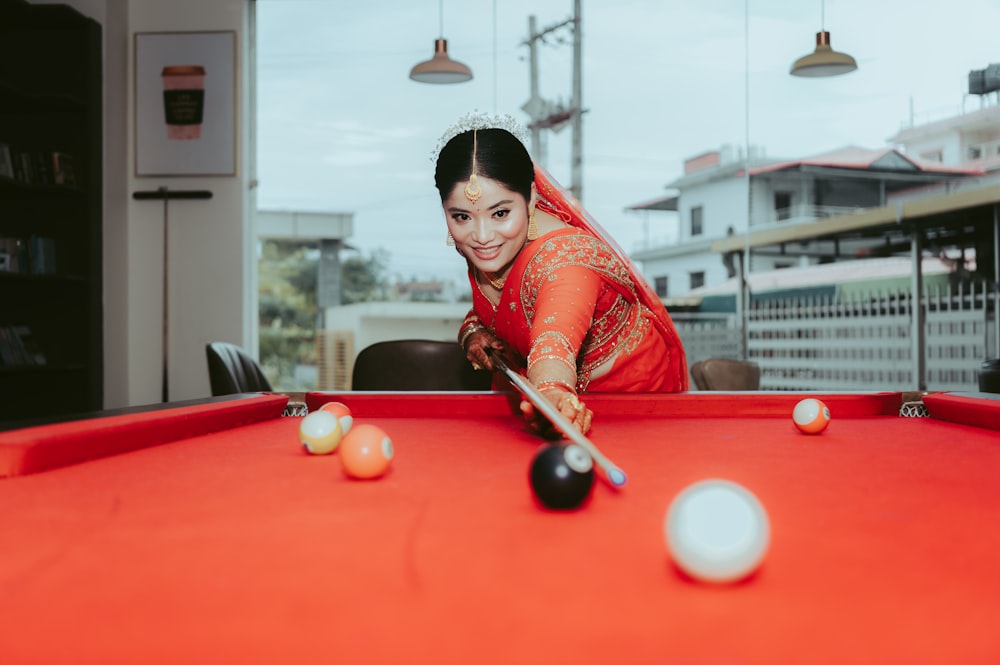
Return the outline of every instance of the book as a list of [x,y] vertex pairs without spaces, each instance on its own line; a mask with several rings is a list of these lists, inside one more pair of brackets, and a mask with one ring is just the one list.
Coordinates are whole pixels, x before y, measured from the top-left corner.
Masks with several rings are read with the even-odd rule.
[[30,327],[26,325],[12,326],[12,331],[16,340],[15,345],[25,364],[34,365],[45,365],[47,362],[47,356],[42,352],[40,347],[33,335]]
[[0,364],[10,366],[37,365],[43,365],[47,364],[47,358],[40,348],[33,336],[30,326],[23,325],[0,327]]
[[24,254],[24,241],[20,238],[0,237],[0,271],[14,273],[20,273],[25,271]]
[[77,180],[74,165],[74,160],[72,155],[68,153],[58,152],[52,153],[52,182],[57,185],[77,185]]
[[31,274],[40,275],[48,275],[56,273],[55,243],[53,239],[48,237],[36,235],[32,235],[29,239],[29,245]]
[[3,327],[0,327],[0,365],[11,365],[15,364],[12,352],[9,345],[7,328]]
[[11,150],[8,144],[0,142],[0,177],[10,179],[14,179],[14,167]]

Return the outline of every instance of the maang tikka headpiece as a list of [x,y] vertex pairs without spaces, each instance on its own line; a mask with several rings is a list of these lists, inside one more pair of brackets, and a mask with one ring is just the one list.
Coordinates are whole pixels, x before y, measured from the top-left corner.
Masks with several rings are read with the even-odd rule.
[[470,202],[475,203],[481,195],[481,188],[478,183],[477,170],[477,154],[478,150],[477,133],[479,129],[503,129],[514,135],[522,144],[526,143],[528,136],[525,127],[519,123],[510,115],[491,115],[476,110],[462,118],[445,132],[440,139],[432,156],[432,160],[436,160],[444,146],[454,137],[468,131],[473,131],[473,143],[472,166],[469,181],[464,190],[465,196]]
[[499,115],[492,115],[477,111],[465,115],[445,131],[438,141],[435,149],[431,156],[431,161],[436,161],[441,151],[450,140],[458,135],[468,131],[486,129],[503,129],[511,133],[524,144],[528,142],[529,136],[525,127],[509,114]]
[[478,129],[473,129],[473,145],[471,173],[469,180],[464,189],[464,194],[470,203],[476,203],[481,194],[481,188],[478,183],[477,173],[476,175],[477,165],[476,161],[477,155],[477,135]]

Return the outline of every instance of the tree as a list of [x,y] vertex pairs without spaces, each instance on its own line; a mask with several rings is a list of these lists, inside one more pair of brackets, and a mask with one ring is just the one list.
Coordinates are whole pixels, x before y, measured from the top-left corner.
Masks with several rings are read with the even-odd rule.
[[[293,241],[269,240],[263,242],[258,267],[259,290],[260,364],[276,390],[297,391],[314,389],[315,385],[300,385],[302,381],[296,378],[296,369],[303,365],[316,365],[317,290],[319,252],[314,245]],[[341,264],[341,304],[386,300],[389,291],[385,274],[389,254],[384,250],[377,250],[367,257],[360,255],[350,257]]]
[[268,240],[263,242],[258,268],[259,291],[260,355],[261,366],[277,390],[299,390],[312,387],[295,385],[295,368],[301,364],[315,364],[316,283],[318,255],[314,248],[299,242]]
[[355,303],[388,300],[387,295],[389,290],[386,272],[389,256],[387,250],[377,249],[367,258],[362,255],[352,256],[342,262],[341,301],[344,305]]

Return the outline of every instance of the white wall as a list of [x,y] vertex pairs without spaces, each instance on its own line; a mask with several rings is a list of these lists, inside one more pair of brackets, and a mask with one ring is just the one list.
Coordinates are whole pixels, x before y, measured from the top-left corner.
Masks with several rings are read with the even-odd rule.
[[[256,342],[256,272],[254,266],[252,210],[256,207],[250,184],[253,178],[249,151],[251,128],[249,108],[251,69],[248,65],[252,4],[249,0],[65,0],[69,4],[104,25],[105,94],[104,207],[104,407],[108,408],[160,402],[163,356],[163,256],[164,204],[160,201],[135,201],[132,193],[166,187],[172,190],[211,190],[212,199],[168,202],[169,299],[168,359],[169,397],[171,401],[210,396],[204,344],[211,340],[227,340],[253,349]],[[234,31],[237,43],[236,176],[217,177],[134,177],[134,35],[138,32],[185,32],[189,31]]]
[[[731,225],[736,233],[741,233],[747,228],[748,206],[746,178],[732,177],[719,180],[715,180],[699,186],[695,186],[680,193],[678,204],[680,212],[680,236],[682,242],[690,242],[702,239],[713,239],[724,236]],[[695,238],[690,235],[690,209],[699,206],[703,206],[703,234]]]
[[[249,345],[246,316],[249,305],[250,261],[249,187],[246,146],[237,140],[237,175],[224,177],[142,178],[134,177],[134,109],[133,58],[129,58],[128,141],[127,167],[129,192],[126,235],[128,288],[125,302],[127,326],[127,399],[130,404],[153,402],[160,400],[164,205],[158,201],[134,201],[131,192],[155,190],[164,186],[174,190],[210,190],[214,196],[211,200],[170,201],[168,209],[169,400],[196,398],[210,395],[205,352],[205,342],[217,339]],[[246,0],[129,0],[128,41],[133,45],[136,32],[236,31],[237,39],[237,136],[244,138],[248,92],[244,83],[246,60]]]
[[328,308],[325,313],[325,330],[351,333],[355,355],[366,347],[377,342],[399,339],[427,339],[447,341],[455,341],[460,327],[472,305],[468,302],[461,303],[411,302],[368,302]]

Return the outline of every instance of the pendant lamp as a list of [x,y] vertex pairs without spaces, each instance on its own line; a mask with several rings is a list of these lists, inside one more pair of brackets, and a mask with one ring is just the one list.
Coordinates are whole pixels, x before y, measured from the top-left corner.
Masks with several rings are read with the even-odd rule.
[[790,75],[805,77],[829,77],[848,73],[857,69],[857,64],[854,58],[847,54],[833,50],[830,43],[830,33],[825,30],[825,21],[823,0],[821,0],[821,31],[816,34],[816,47],[814,52],[800,58],[791,66]]
[[472,79],[472,73],[469,67],[449,57],[447,51],[447,42],[443,35],[443,0],[440,0],[439,7],[440,37],[435,40],[434,54],[431,59],[417,64],[411,70],[409,76],[412,80],[423,83],[442,84],[460,83]]

